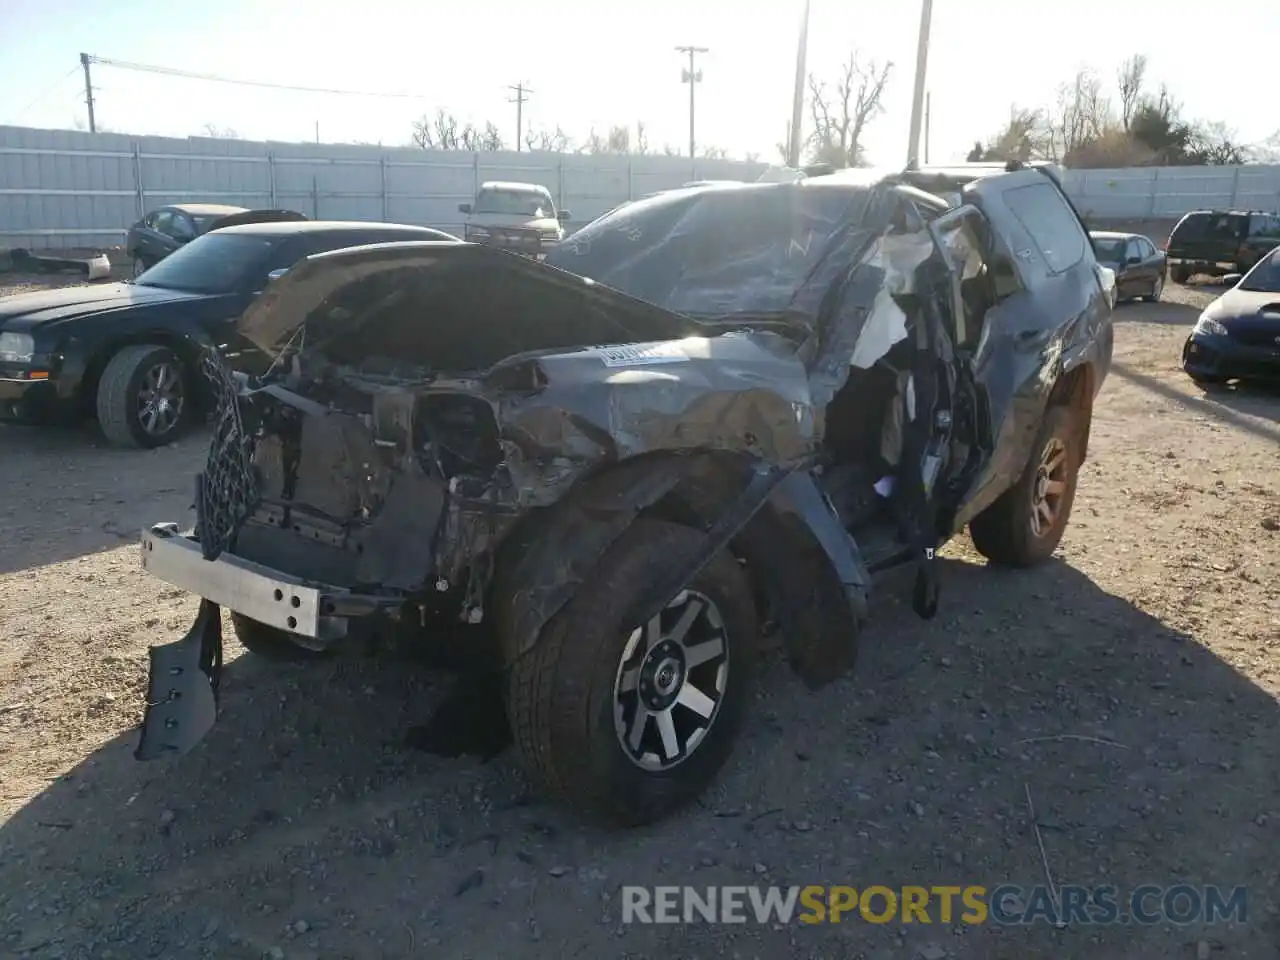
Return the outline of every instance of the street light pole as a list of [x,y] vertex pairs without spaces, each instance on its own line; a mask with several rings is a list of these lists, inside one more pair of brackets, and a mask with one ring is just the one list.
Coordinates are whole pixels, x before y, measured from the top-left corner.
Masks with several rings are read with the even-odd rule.
[[805,74],[806,70],[807,44],[810,13],[810,0],[805,0],[804,13],[798,44],[796,71],[793,93],[793,108],[788,140],[788,166],[796,170],[800,163],[800,147],[802,134]]
[[688,56],[689,65],[687,69],[682,70],[682,82],[688,83],[690,88],[689,101],[689,150],[691,161],[695,158],[695,94],[696,84],[702,80],[702,72],[696,69],[696,55],[708,52],[708,48],[685,45],[674,48],[679,52],[684,53]]
[[919,165],[919,156],[924,106],[928,51],[930,35],[932,7],[932,0],[922,0],[915,76],[913,94],[907,162],[907,169],[916,169]]

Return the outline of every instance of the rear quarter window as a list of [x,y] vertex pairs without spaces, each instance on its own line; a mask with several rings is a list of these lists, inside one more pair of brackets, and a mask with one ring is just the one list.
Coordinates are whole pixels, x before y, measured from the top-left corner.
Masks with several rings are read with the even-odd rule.
[[1272,214],[1258,214],[1251,217],[1250,232],[1251,236],[1280,240],[1280,215]]
[[1080,262],[1090,242],[1075,215],[1052,184],[1044,183],[1017,187],[1007,190],[1003,195],[1005,203],[1031,237],[1051,273],[1062,273]]

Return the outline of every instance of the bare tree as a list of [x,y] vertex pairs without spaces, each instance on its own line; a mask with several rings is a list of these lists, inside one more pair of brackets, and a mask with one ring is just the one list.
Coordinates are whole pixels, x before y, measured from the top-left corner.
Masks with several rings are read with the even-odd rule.
[[542,130],[537,132],[530,130],[525,133],[525,145],[528,150],[535,151],[566,153],[572,151],[572,140],[558,124],[553,131]]
[[1148,59],[1142,54],[1135,54],[1122,63],[1117,75],[1121,106],[1121,122],[1124,130],[1129,132],[1131,120],[1142,99]]
[[969,155],[970,160],[1001,161],[1015,160],[1024,161],[1046,158],[1049,148],[1044,111],[1020,107],[1015,104],[1010,107],[1010,118],[1006,126],[984,144],[977,142]]
[[634,149],[634,153],[638,155],[646,155],[650,152],[647,134],[647,128],[644,121],[637,121],[636,126],[636,135]]
[[626,126],[616,125],[610,127],[605,134],[600,134],[593,127],[579,152],[590,154],[628,154],[632,152],[630,129]]
[[1261,142],[1251,145],[1248,149],[1252,162],[1270,164],[1280,164],[1280,129]]
[[211,122],[206,122],[201,129],[200,135],[208,138],[229,139],[240,139],[237,133],[233,128],[227,127],[219,127],[215,124]]
[[1072,81],[1059,87],[1055,106],[1047,114],[1047,144],[1050,157],[1061,161],[1090,140],[1098,138],[1112,125],[1110,101],[1103,92],[1101,81],[1090,69],[1078,71]]
[[842,69],[833,93],[829,91],[825,82],[819,81],[811,74],[808,80],[811,111],[815,129],[808,140],[813,161],[831,163],[837,166],[859,166],[865,162],[862,137],[867,125],[884,110],[882,99],[893,64],[889,61],[881,65],[872,60],[863,63],[857,52],[852,51]]
[[701,148],[699,156],[706,159],[720,160],[729,158],[727,149],[717,146],[708,146]]
[[413,123],[412,142],[421,149],[448,150],[461,150],[475,152],[498,151],[505,149],[505,144],[501,134],[495,124],[488,122],[481,130],[469,123],[462,123],[457,117],[440,108],[433,118],[424,117]]

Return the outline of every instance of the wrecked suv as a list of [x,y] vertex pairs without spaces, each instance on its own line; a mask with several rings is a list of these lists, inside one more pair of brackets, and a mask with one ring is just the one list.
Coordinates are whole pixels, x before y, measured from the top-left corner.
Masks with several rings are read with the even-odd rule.
[[[274,283],[240,320],[239,332],[276,359],[266,375],[250,379],[205,356],[221,396],[207,466],[196,482],[197,525],[190,536],[165,523],[143,533],[142,562],[155,575],[204,598],[186,638],[151,650],[150,695],[137,756],[146,759],[186,752],[214,725],[222,652],[221,607],[247,650],[266,656],[321,656],[351,645],[378,652],[447,636],[501,669],[515,748],[534,781],[552,795],[626,825],[655,820],[698,793],[727,759],[752,695],[752,661],[760,631],[775,625],[797,674],[816,689],[853,665],[874,575],[898,564],[914,565],[913,608],[927,618],[938,608],[937,547],[968,525],[976,547],[994,562],[1022,567],[1050,557],[1066,526],[1089,437],[1092,405],[1111,363],[1111,316],[1085,227],[1049,172],[1029,168],[987,176],[919,172],[878,179],[855,170],[791,183],[686,188],[627,205],[585,227],[541,262],[458,241],[391,244],[314,255]],[[959,205],[938,199],[938,189],[961,190]]]

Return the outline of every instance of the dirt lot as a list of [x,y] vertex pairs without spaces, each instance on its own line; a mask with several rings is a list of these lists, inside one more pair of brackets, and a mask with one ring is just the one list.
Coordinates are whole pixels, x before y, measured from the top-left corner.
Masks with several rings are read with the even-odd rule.
[[[782,668],[765,670],[756,711],[731,766],[701,805],[657,827],[618,835],[597,831],[529,796],[508,752],[491,762],[444,759],[402,747],[406,729],[423,720],[450,683],[443,674],[361,662],[297,666],[262,664],[230,647],[222,720],[188,757],[144,766],[132,760],[149,644],[171,641],[191,624],[196,602],[139,573],[133,539],[150,520],[190,521],[189,480],[204,458],[202,436],[151,454],[106,450],[91,435],[0,431],[0,956],[51,958],[215,958],[774,957],[1060,960],[1280,957],[1280,531],[1280,398],[1249,391],[1200,394],[1174,367],[1182,337],[1215,290],[1169,287],[1164,304],[1120,307],[1116,364],[1101,399],[1072,524],[1058,558],[1032,573],[988,570],[965,539],[948,546],[940,619],[924,624],[884,590],[855,674],[814,695]],[[620,884],[1042,884],[1047,863],[1057,884],[1248,885],[1248,920],[1243,925],[1011,927],[934,924],[624,927],[620,922]],[[1026,807],[1033,796],[1044,858]]]

